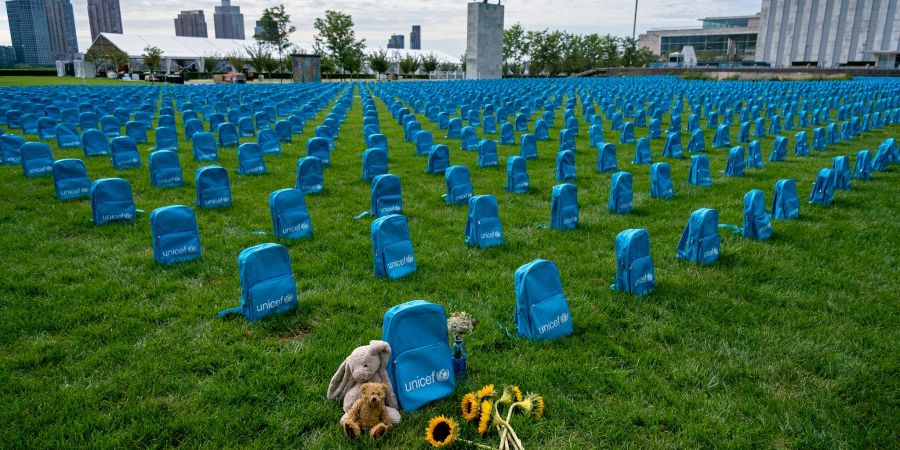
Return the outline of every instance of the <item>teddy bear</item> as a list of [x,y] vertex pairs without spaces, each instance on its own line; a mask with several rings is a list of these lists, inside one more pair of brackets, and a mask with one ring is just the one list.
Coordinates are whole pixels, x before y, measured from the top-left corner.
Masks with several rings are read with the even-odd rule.
[[385,434],[390,426],[391,420],[385,405],[385,399],[389,390],[385,384],[369,382],[361,385],[360,390],[360,397],[346,414],[346,419],[343,424],[344,431],[349,437],[354,438],[358,437],[360,433],[367,430],[372,438],[377,438]]
[[373,340],[367,345],[358,347],[345,359],[331,379],[327,393],[327,398],[341,402],[345,413],[340,422],[344,425],[354,404],[361,398],[361,386],[368,382],[385,384],[386,388],[386,394],[384,398],[385,409],[392,425],[396,425],[400,423],[401,418],[398,410],[399,406],[386,370],[391,351],[390,345],[385,341]]

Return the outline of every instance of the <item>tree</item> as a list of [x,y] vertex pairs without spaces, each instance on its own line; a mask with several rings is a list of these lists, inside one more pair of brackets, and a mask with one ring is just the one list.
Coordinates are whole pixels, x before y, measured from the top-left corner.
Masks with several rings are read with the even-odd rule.
[[652,50],[647,47],[643,47],[638,50],[635,61],[636,61],[635,67],[642,67],[646,66],[650,63],[659,60],[659,56],[656,55]]
[[376,72],[377,75],[382,75],[386,73],[390,67],[391,62],[386,51],[382,50],[378,50],[369,56],[368,59],[369,66],[372,71]]
[[402,74],[407,75],[413,75],[419,67],[420,63],[417,57],[409,54],[406,55],[406,56],[399,60],[399,67]]
[[273,59],[271,52],[267,46],[260,42],[255,43],[257,44],[248,45],[244,47],[248,56],[247,60],[257,73],[266,73],[270,75],[272,74],[266,71],[271,67]]
[[214,54],[205,55],[203,61],[203,66],[204,72],[208,73],[212,73],[216,68],[219,62],[222,58],[217,54],[213,53]]
[[[160,65],[162,58],[162,50],[157,47],[153,46],[148,46],[143,49],[144,53],[142,57],[144,64],[149,68],[152,74]],[[115,62],[115,55],[112,55]]]
[[365,46],[365,40],[357,40],[353,28],[354,24],[351,16],[342,12],[327,10],[324,18],[315,18],[314,26],[318,33],[315,37],[315,46],[322,54],[326,54],[340,70],[342,75],[349,68],[361,60],[362,51]]
[[226,56],[226,58],[232,67],[234,71],[239,72],[243,72],[246,65],[246,61],[242,53],[236,50]]
[[463,73],[465,74],[465,73],[467,69],[467,53],[463,53],[460,57],[460,66]]
[[432,53],[429,53],[421,58],[421,64],[422,68],[430,78],[431,73],[437,70],[439,63],[439,61],[436,55]]
[[503,48],[504,66],[504,72],[508,73],[514,76],[521,76],[524,72],[524,59],[527,53],[528,43],[526,39],[526,34],[521,24],[517,23],[504,31],[504,44]]
[[291,46],[289,36],[297,29],[290,22],[290,16],[285,11],[284,4],[264,9],[264,10],[259,22],[261,30],[255,37],[258,43],[271,47],[278,55],[275,71],[284,59],[284,54]]

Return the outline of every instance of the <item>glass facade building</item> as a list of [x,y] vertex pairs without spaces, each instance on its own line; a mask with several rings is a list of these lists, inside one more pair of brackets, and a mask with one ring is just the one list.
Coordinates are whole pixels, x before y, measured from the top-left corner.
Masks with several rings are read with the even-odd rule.
[[693,46],[698,55],[698,59],[703,60],[712,57],[716,59],[726,59],[729,55],[729,44],[734,46],[735,61],[752,60],[755,56],[757,40],[757,33],[738,33],[734,34],[661,36],[661,54],[665,55],[674,52],[680,52],[684,46]]

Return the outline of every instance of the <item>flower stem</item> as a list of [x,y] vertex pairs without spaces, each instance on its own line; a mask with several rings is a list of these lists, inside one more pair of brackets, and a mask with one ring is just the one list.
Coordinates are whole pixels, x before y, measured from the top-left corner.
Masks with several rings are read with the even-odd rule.
[[486,449],[490,450],[494,450],[493,447],[488,446],[484,444],[478,443],[464,439],[459,438],[459,441],[478,448]]

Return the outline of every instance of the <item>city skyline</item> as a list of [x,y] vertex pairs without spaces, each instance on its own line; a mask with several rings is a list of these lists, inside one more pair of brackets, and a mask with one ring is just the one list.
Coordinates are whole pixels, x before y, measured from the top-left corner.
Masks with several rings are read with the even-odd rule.
[[[432,1],[418,0],[331,0],[327,2],[317,0],[300,4],[283,1],[297,31],[290,38],[305,51],[311,50],[314,34],[313,21],[328,9],[341,10],[353,16],[357,38],[366,39],[369,46],[383,46],[391,35],[402,29],[409,30],[412,25],[419,25],[428,31],[423,47],[456,55],[465,52],[466,2],[455,0]],[[631,20],[621,20],[634,16],[634,3],[611,0],[549,0],[541,2],[503,2],[507,7],[506,26],[518,23],[531,30],[558,29],[580,34],[593,33],[631,36]],[[753,14],[760,10],[760,0],[734,0],[726,2],[710,0],[642,0],[638,13],[638,32],[664,27],[699,26],[698,17],[718,15]],[[125,33],[149,36],[174,36],[172,21],[175,13],[183,9],[186,4],[173,0],[121,2],[122,27]],[[83,52],[92,42],[88,15],[87,0],[72,0],[78,45]],[[244,26],[255,24],[264,9],[283,2],[262,0],[231,0],[231,6],[240,7]],[[11,41],[5,3],[0,1],[0,45],[10,45]],[[200,9],[210,16],[222,0],[203,0],[191,4],[192,9]],[[218,34],[210,32],[211,37]]]
[[88,0],[87,4],[89,25],[91,40],[92,41],[102,32],[118,33],[122,34],[123,30],[120,5],[118,0]]

